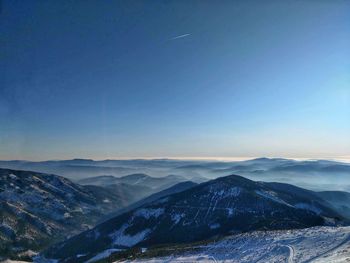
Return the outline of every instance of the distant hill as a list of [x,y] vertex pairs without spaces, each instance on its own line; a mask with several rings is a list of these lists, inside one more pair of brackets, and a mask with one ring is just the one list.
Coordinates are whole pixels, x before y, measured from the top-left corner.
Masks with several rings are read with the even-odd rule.
[[80,159],[49,161],[36,162],[13,160],[15,161],[0,161],[0,167],[4,168],[20,170],[28,170],[45,173],[57,174],[71,179],[76,182],[89,177],[104,176],[124,177],[131,174],[145,174],[156,178],[174,174],[175,175],[184,177],[188,180],[198,183],[211,179],[232,174],[238,174],[254,180],[258,180],[280,182],[285,182],[316,191],[335,190],[350,191],[350,163],[327,160],[306,160],[302,161],[298,160],[279,158],[264,158],[259,158],[242,161],[234,161],[226,162],[220,161],[186,160],[160,159],[150,160],[137,159],[133,160],[104,160],[98,161],[87,159]]
[[3,168],[21,170],[27,170],[45,173],[52,173],[67,177],[73,180],[77,180],[89,177],[105,175],[123,176],[138,173],[151,173],[152,175],[163,176],[165,174],[169,174],[169,171],[181,165],[192,163],[194,161],[188,161],[164,159],[145,160],[141,159],[127,160],[105,160],[97,161],[89,159],[73,159],[71,160],[64,160],[42,161],[37,162],[17,160],[5,161],[0,161],[0,167]]
[[188,181],[186,177],[175,175],[170,175],[162,177],[152,177],[148,175],[140,173],[137,174],[132,174],[125,176],[121,177],[109,176],[100,176],[87,178],[79,180],[78,183],[84,185],[110,186],[116,184],[126,184],[131,186],[135,186],[144,187],[150,189],[148,193],[152,193],[163,190],[176,184],[180,182]]

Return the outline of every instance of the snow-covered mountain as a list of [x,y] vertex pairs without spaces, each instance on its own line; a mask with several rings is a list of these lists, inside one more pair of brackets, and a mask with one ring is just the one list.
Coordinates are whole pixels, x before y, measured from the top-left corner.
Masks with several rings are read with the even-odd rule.
[[13,255],[29,249],[37,251],[54,242],[73,235],[92,227],[103,216],[119,208],[129,205],[131,202],[129,196],[133,195],[126,189],[120,191],[110,190],[95,186],[81,186],[76,184],[65,178],[55,175],[44,174],[35,172],[0,169],[0,256],[4,257]]
[[181,192],[164,197],[116,217],[97,226],[93,229],[76,236],[45,251],[42,256],[67,262],[84,262],[102,252],[139,246],[146,247],[163,244],[193,242],[218,236],[257,230],[297,229],[315,226],[336,224],[342,220],[341,216],[333,209],[331,205],[310,191],[305,191],[299,187],[292,188],[288,185],[257,182],[235,175],[231,175],[210,181]]

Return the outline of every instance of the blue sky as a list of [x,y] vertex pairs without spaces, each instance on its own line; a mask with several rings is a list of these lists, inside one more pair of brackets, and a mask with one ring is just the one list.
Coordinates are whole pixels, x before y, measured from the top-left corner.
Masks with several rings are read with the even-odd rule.
[[331,1],[95,1],[5,1],[2,5],[0,34],[1,38],[0,69],[0,159],[29,159],[34,160],[82,157],[98,159],[128,157],[244,157],[267,156],[321,158],[332,158],[350,155],[350,1]]

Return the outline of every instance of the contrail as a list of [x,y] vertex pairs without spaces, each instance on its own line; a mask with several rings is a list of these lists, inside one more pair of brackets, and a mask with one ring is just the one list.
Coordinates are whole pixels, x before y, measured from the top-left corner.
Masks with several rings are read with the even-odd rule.
[[180,35],[169,39],[170,40],[174,40],[186,37],[192,35],[190,34],[182,34],[184,35]]

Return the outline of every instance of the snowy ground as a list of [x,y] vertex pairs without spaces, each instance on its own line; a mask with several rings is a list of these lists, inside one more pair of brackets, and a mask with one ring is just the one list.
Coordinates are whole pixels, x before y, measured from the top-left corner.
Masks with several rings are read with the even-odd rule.
[[180,255],[158,258],[153,258],[145,260],[138,260],[137,262],[205,262],[242,262],[246,263],[251,262],[286,262],[290,263],[297,262],[320,262],[324,263],[337,262],[350,262],[350,227],[315,227],[309,229],[281,231],[256,232],[237,235],[229,237],[217,242],[202,246],[195,252],[188,252]]

